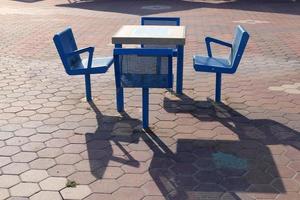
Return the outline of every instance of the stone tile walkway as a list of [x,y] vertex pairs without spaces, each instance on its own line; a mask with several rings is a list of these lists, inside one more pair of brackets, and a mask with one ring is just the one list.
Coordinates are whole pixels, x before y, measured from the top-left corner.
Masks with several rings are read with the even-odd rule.
[[[287,1],[178,1],[139,1],[29,0],[1,0],[0,6],[0,199],[21,200],[46,200],[67,199],[104,200],[219,199],[239,199],[248,200],[255,199],[300,200],[300,194],[300,22],[299,2]],[[67,76],[59,59],[52,41],[53,34],[71,25],[80,47],[96,45],[96,54],[112,55],[111,35],[123,24],[138,24],[142,15],[179,16],[188,29],[185,56],[184,83],[184,95],[178,97],[166,90],[152,89],[150,97],[151,132],[141,132],[141,91],[137,89],[126,89],[126,112],[122,115],[116,112],[113,68],[107,74],[92,76],[92,84],[94,102],[89,104],[85,101],[84,78]],[[194,72],[192,66],[192,54],[205,54],[204,37],[208,35],[231,41],[233,28],[239,23],[249,31],[251,36],[247,50],[237,73],[223,77],[223,104],[217,105],[209,99],[214,96],[214,75]],[[78,187],[72,188],[65,187],[68,180],[75,181]],[[226,49],[216,47],[216,54],[227,55]]]

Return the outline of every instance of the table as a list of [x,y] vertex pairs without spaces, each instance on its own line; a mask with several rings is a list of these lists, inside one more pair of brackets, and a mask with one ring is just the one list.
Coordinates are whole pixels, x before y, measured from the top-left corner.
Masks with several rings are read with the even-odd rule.
[[[176,94],[182,94],[183,82],[183,62],[184,56],[185,34],[185,26],[154,26],[146,25],[148,26],[136,25],[123,25],[112,37],[112,42],[116,48],[121,48],[123,44],[151,44],[168,45],[172,44],[173,45],[177,45],[177,65]],[[117,109],[120,113],[124,108],[124,100],[123,88],[117,85]]]

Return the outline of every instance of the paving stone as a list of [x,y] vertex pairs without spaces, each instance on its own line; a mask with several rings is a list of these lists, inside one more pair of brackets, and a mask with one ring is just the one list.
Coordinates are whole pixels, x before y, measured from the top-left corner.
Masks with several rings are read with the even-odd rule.
[[91,194],[91,191],[89,187],[85,185],[79,185],[74,188],[66,188],[60,191],[61,194],[64,199],[82,199],[86,197]]
[[9,188],[14,185],[18,184],[20,181],[19,177],[16,175],[1,175],[0,178],[0,187],[3,188]]
[[29,151],[36,152],[44,148],[45,147],[44,143],[40,142],[29,142],[29,143],[22,145],[21,148],[23,151]]
[[144,195],[143,191],[139,188],[121,187],[121,188],[117,190],[117,191],[112,194],[114,199],[133,200],[139,200],[143,198],[144,196]]
[[18,146],[22,145],[28,142],[29,141],[27,137],[14,137],[12,138],[11,138],[7,140],[6,141],[7,145],[11,145]]
[[67,178],[70,180],[74,180],[74,181],[79,184],[86,185],[91,183],[96,180],[96,177],[90,172],[76,172]]
[[87,200],[113,200],[113,198],[111,194],[102,194],[94,193],[92,194],[86,198],[84,199]]
[[11,156],[18,153],[19,151],[20,153],[20,148],[17,146],[3,146],[5,147],[1,147],[0,150],[0,156]]
[[7,165],[2,168],[2,172],[5,174],[13,174],[18,175],[25,171],[26,171],[30,168],[29,167],[27,163],[12,163]]
[[268,171],[273,177],[290,178],[292,178],[296,173],[295,171],[285,166],[275,166],[270,168],[269,167]]
[[29,121],[23,124],[24,129],[25,128],[36,128],[43,125],[44,124],[40,121]]
[[27,163],[37,158],[37,154],[32,152],[21,152],[17,154],[13,156],[12,155],[12,160],[15,162],[25,162]]
[[[59,199],[58,192],[65,187],[66,177],[75,179],[84,185],[96,180],[103,190],[115,182],[122,184],[111,194],[90,193],[83,199],[141,199],[145,200],[176,199],[219,199],[223,200],[236,199],[250,200],[279,199],[299,200],[299,170],[298,163],[300,152],[299,134],[300,130],[299,119],[300,93],[299,72],[299,22],[298,2],[260,2],[259,6],[249,2],[216,2],[212,0],[174,3],[166,1],[158,1],[150,5],[140,2],[130,3],[121,1],[115,2],[93,2],[93,13],[86,9],[85,2],[79,5],[80,9],[67,9],[65,0],[31,2],[2,0],[0,4],[0,19],[2,27],[0,49],[0,177],[10,175],[5,173],[22,167],[14,167],[15,163],[29,164],[29,168],[19,174],[26,174],[27,170],[49,170],[55,176],[58,172],[65,176],[61,184],[53,182],[47,184],[61,186],[51,192],[45,187],[31,195],[30,199]],[[152,89],[150,97],[150,123],[153,133],[157,137],[149,138],[147,134],[138,132],[141,125],[141,94],[139,89],[127,88],[125,92],[125,114],[116,112],[115,103],[114,72],[110,70],[100,78],[93,76],[93,105],[85,101],[84,78],[66,74],[55,49],[51,40],[58,27],[62,27],[62,22],[73,25],[78,22],[74,28],[81,47],[91,43],[101,47],[102,55],[111,55],[113,45],[108,44],[112,35],[122,24],[139,24],[139,16],[162,14],[170,12],[181,17],[183,23],[187,28],[184,65],[184,95],[177,95],[164,89]],[[205,54],[204,37],[211,35],[226,41],[232,41],[232,27],[238,24],[244,25],[249,30],[251,37],[237,73],[229,77],[224,76],[222,82],[222,103],[213,102],[215,81],[214,74],[198,73],[191,68],[193,53]],[[247,160],[247,170],[216,167],[213,155],[218,151],[234,155],[238,158]],[[227,49],[214,47],[214,55],[228,57]],[[117,136],[117,134],[130,135],[137,130],[137,142],[130,138]],[[13,200],[28,200],[30,196],[20,197],[9,194]],[[92,28],[93,35],[84,31]],[[95,25],[96,20],[101,21],[101,25]],[[112,8],[103,12],[102,7]],[[67,159],[71,153],[75,158]]]
[[29,163],[31,168],[34,169],[48,169],[53,166],[55,165],[55,161],[53,159],[43,158],[39,158]]
[[61,149],[62,148],[45,148],[41,150],[37,153],[39,157],[44,158],[54,158],[64,153],[63,152]]
[[57,164],[74,164],[80,161],[81,160],[82,160],[81,156],[77,154],[64,154],[60,156],[55,159]]
[[62,147],[68,144],[68,141],[65,139],[52,139],[48,141],[47,140],[46,145],[48,147]]
[[36,129],[38,131],[36,132],[43,133],[52,133],[57,130],[58,130],[58,127],[57,126],[45,125],[46,126],[41,126]]
[[66,153],[80,153],[86,150],[86,145],[82,144],[70,144],[68,145],[64,147],[63,146],[63,151]]
[[12,162],[10,158],[8,157],[0,157],[0,167],[4,166]]
[[6,200],[29,200],[29,198],[25,197],[11,197]]
[[19,183],[19,184],[14,186],[11,188],[10,189],[10,193],[12,196],[29,197],[34,194],[41,190],[40,189],[38,185],[39,184],[33,183]]
[[7,189],[0,188],[0,199],[5,199],[9,197],[9,193]]
[[148,195],[158,195],[156,196],[162,195],[162,191],[161,193],[159,186],[157,186],[157,184],[153,181],[149,181],[151,182],[148,182],[144,185],[141,187],[145,194]]
[[123,173],[124,175],[124,171],[121,169],[117,167],[102,167],[104,168],[99,168],[96,172],[99,176],[103,178],[114,179],[120,177]]
[[139,187],[146,183],[150,178],[148,174],[146,173],[144,174],[125,174],[119,178],[117,180],[120,186],[122,186],[127,187],[125,186],[132,187]]
[[300,194],[299,194],[295,192],[288,192],[290,193],[280,194],[278,195],[277,200],[296,200],[300,199]]
[[52,136],[55,138],[66,138],[71,137],[74,133],[74,131],[72,130],[58,130],[54,132],[53,131]]
[[106,193],[110,194],[117,190],[120,186],[119,187],[118,181],[117,181],[113,179],[101,179],[96,181],[91,184],[90,183],[90,187],[93,192],[100,193]]
[[144,162],[150,159],[151,157],[152,159],[152,154],[150,152],[146,151],[133,151],[131,152],[130,153],[130,154],[135,160],[140,161],[144,161]]
[[52,176],[63,177],[69,176],[70,175],[75,172],[75,167],[74,169],[73,165],[55,165],[55,166],[49,169],[48,170],[48,174]]
[[44,179],[48,177],[47,171],[45,170],[31,170],[27,171],[21,174],[20,177],[23,182],[39,182]]
[[36,130],[34,129],[27,128],[24,128],[20,129],[14,132],[14,133],[16,136],[20,136],[27,137],[32,135],[36,133]]
[[275,199],[278,193],[272,186],[268,185],[264,185],[257,184],[259,185],[252,185],[248,188],[249,194],[251,197],[259,199]]
[[146,197],[142,199],[144,200],[164,200],[166,199],[162,196],[144,196]]
[[272,187],[273,186],[279,191],[288,191],[295,192],[299,191],[299,187],[300,187],[298,183],[293,180],[285,178],[279,178],[275,179],[272,183]]
[[149,165],[149,163],[145,163],[141,162],[140,161],[139,166],[136,166],[136,164],[132,163],[132,165],[130,165],[130,161],[129,163],[122,166],[121,167],[122,170],[126,173],[141,174],[146,173],[144,172],[148,171]]
[[0,131],[0,140],[5,140],[13,137],[14,135],[14,133],[12,132],[8,132]]
[[59,192],[49,191],[42,191],[38,193],[33,195],[33,196],[30,197],[30,200],[42,200],[40,199],[47,200],[62,200],[62,198]]
[[34,142],[44,142],[49,140],[53,137],[49,134],[37,134],[30,136],[29,139]]
[[62,177],[48,177],[48,178],[40,182],[39,184],[42,189],[42,190],[59,191],[64,188],[66,187],[67,179]]

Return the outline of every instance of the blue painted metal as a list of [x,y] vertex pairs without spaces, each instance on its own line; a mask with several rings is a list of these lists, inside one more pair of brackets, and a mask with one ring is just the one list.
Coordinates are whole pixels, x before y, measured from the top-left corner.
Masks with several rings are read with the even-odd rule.
[[[90,75],[92,74],[105,73],[113,63],[113,57],[107,57],[93,58],[94,47],[90,47],[79,49],[77,47],[73,33],[71,29],[72,28],[68,28],[63,31],[54,35],[53,40],[66,72],[69,75],[84,75],[85,79],[86,95],[87,101],[92,101]],[[89,53],[88,59],[81,59],[80,54]]]
[[[176,93],[178,94],[182,94],[183,82],[183,68],[184,50],[184,46],[178,45],[142,45],[142,47],[151,48],[172,48],[173,50],[173,57],[177,57],[177,76]],[[142,17],[141,20],[141,25],[154,25],[173,26],[180,26],[180,18],[178,17]]]
[[180,18],[178,17],[142,17],[141,20],[141,25],[167,25],[180,26]]
[[144,88],[143,87],[142,92],[143,100],[142,98],[143,111],[142,116],[143,114],[143,128],[148,128],[149,120],[149,88]]
[[[115,48],[114,51],[115,75],[117,90],[126,87],[137,88],[142,88],[143,98],[143,128],[148,128],[149,120],[149,88],[172,88],[173,81],[172,66],[172,56],[173,54],[172,49],[159,49],[137,48]],[[123,95],[122,97],[117,97],[117,105],[118,111],[121,107],[123,110]],[[117,96],[121,94],[117,92]]]
[[222,77],[222,73],[217,72],[216,75],[216,84],[215,89],[216,87],[215,92],[215,100],[216,102],[220,102],[221,100],[221,89]]
[[[121,78],[120,69],[116,63],[119,63],[119,56],[115,55],[114,56],[114,63],[115,76],[116,92],[117,110],[119,112],[123,112],[124,110],[124,90],[122,86],[121,88]],[[122,48],[122,44],[115,44],[115,48]]]
[[178,49],[177,66],[177,76],[176,83],[177,81],[176,86],[176,93],[178,94],[182,94],[183,86],[183,67],[184,51],[184,46],[182,45],[178,45]]
[[[216,81],[215,102],[221,102],[221,79],[222,73],[233,74],[235,73],[238,67],[246,46],[249,39],[249,35],[247,31],[241,26],[237,26],[235,30],[235,35],[232,44],[213,38],[209,37],[205,38],[207,49],[208,57],[196,55],[193,58],[193,66],[196,71],[216,73]],[[212,42],[220,45],[225,46],[231,49],[231,53],[228,59],[224,59],[212,56],[211,45]]]

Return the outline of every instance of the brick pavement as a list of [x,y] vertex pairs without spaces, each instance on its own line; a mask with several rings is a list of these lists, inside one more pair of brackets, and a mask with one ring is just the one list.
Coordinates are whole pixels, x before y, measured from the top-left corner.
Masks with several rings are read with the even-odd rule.
[[[300,200],[300,70],[300,20],[299,3],[290,1],[177,1],[99,1],[91,2],[68,0],[1,0],[0,5],[0,147],[0,199],[31,199],[48,200],[65,199],[106,200],[215,199],[259,199]],[[72,26],[79,46],[96,45],[96,54],[110,55],[113,47],[110,42],[111,35],[123,24],[139,24],[140,15],[180,16],[183,24],[187,26],[187,42],[185,50],[184,95],[178,97],[166,90],[152,89],[150,97],[151,132],[145,133],[141,131],[141,91],[136,89],[125,89],[125,113],[121,115],[115,110],[115,96],[113,70],[104,75],[92,76],[93,104],[85,102],[84,81],[82,77],[70,77],[65,74],[52,42],[53,34],[68,26]],[[196,53],[205,54],[204,37],[208,35],[227,40],[232,39],[232,30],[237,24],[241,24],[249,31],[251,36],[246,53],[236,74],[223,77],[223,104],[217,105],[207,97],[212,98],[214,93],[214,76],[206,73],[195,73],[192,68],[192,55]],[[67,179],[76,181],[78,187],[66,188]],[[227,55],[226,50],[217,47],[216,53]]]

